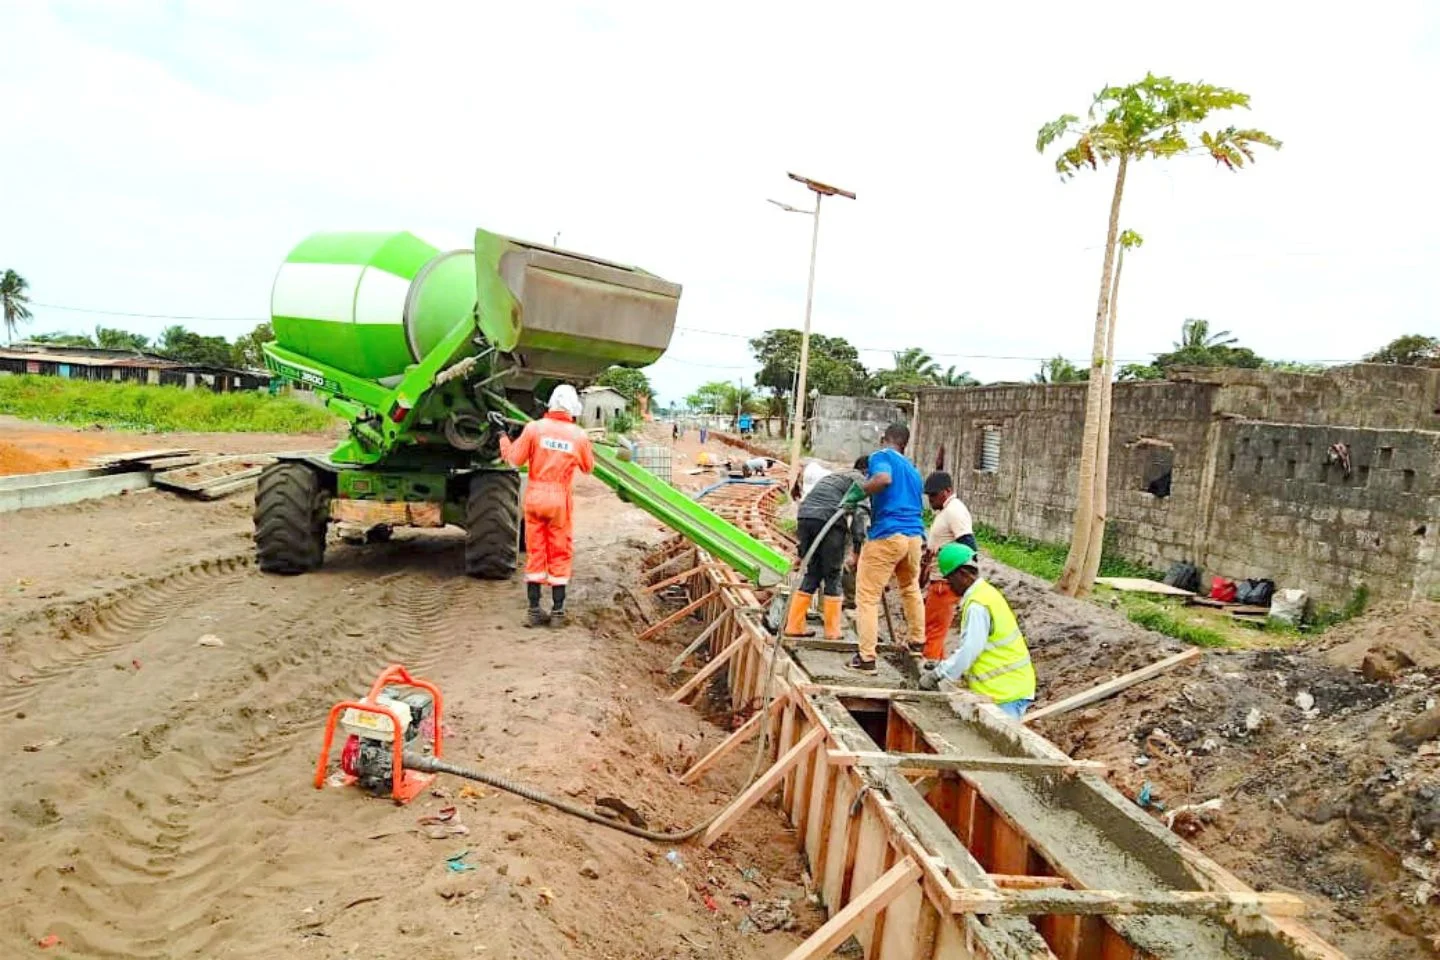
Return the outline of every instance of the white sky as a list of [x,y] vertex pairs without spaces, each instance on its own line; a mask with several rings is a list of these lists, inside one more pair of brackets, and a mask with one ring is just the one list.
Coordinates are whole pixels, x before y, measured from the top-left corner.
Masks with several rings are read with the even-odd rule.
[[[767,196],[805,206],[811,196],[784,176],[789,169],[856,190],[859,201],[827,201],[821,237],[814,329],[851,339],[871,368],[888,364],[887,351],[918,345],[985,380],[1028,378],[1038,361],[1059,351],[1078,361],[1088,353],[1112,173],[1087,174],[1063,185],[1033,146],[1037,127],[1063,112],[1082,113],[1097,88],[1157,72],[1233,86],[1252,94],[1254,111],[1232,117],[1286,141],[1234,175],[1199,157],[1135,168],[1121,220],[1148,241],[1127,263],[1117,354],[1134,361],[1168,348],[1185,316],[1206,317],[1267,357],[1321,361],[1352,359],[1404,332],[1440,333],[1440,189],[1432,167],[1440,145],[1440,4],[1432,2],[1155,4],[761,3],[322,3],[299,0],[0,3],[0,99],[6,120],[0,139],[0,264],[28,277],[36,302],[108,310],[235,319],[185,321],[191,329],[234,337],[266,317],[272,273],[296,240],[318,229],[409,229],[440,246],[467,246],[474,225],[636,264],[685,285],[677,334],[667,357],[649,371],[664,402],[705,381],[753,375],[744,336],[801,322],[810,220],[765,204]],[[32,332],[114,325],[153,334],[170,322],[36,309]]]

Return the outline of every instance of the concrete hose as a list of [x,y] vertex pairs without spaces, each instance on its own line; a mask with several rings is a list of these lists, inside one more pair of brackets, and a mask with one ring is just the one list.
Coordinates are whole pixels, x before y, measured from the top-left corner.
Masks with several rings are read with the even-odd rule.
[[443,432],[448,443],[455,449],[467,451],[478,450],[483,445],[486,423],[476,415],[465,413],[453,413],[443,421]]

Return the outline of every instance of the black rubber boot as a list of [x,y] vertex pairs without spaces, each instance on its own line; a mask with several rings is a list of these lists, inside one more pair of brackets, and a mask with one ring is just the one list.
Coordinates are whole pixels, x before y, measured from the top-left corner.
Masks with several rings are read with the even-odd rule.
[[524,626],[528,628],[542,627],[551,623],[552,617],[539,607],[536,606],[528,608]]
[[565,604],[567,589],[565,585],[556,585],[551,587],[552,597],[552,609],[550,615],[550,625],[557,627],[563,627],[567,621],[567,614],[565,608]]

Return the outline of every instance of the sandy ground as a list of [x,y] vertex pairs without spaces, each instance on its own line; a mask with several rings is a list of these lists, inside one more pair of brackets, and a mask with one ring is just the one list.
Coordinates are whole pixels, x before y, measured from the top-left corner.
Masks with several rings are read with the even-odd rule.
[[[0,956],[168,958],[781,957],[824,918],[809,901],[792,837],[773,808],[757,807],[711,852],[682,847],[683,870],[666,862],[664,848],[591,826],[485,787],[473,796],[452,779],[406,808],[352,790],[310,788],[325,712],[334,701],[361,694],[382,665],[398,661],[439,682],[448,700],[446,756],[510,775],[583,803],[614,795],[639,810],[654,829],[685,826],[714,812],[744,780],[750,756],[737,757],[696,788],[680,788],[671,777],[725,734],[688,707],[664,703],[663,671],[687,627],[666,642],[639,644],[622,586],[660,532],[653,522],[588,479],[578,489],[577,622],[562,630],[519,630],[520,584],[481,583],[462,576],[459,534],[406,536],[368,547],[332,543],[323,571],[293,579],[262,576],[250,563],[248,502],[193,503],[152,492],[63,508],[1,515],[0,712],[5,724],[0,770],[8,789],[0,810]],[[752,906],[776,900],[792,903],[794,931],[748,932]],[[443,839],[425,837],[416,818],[453,805],[468,833]],[[450,872],[445,860],[467,849],[472,871]],[[42,953],[36,943],[53,934],[62,946]],[[225,645],[196,645],[208,633]],[[166,436],[162,445],[199,445]]]
[[212,454],[243,454],[290,450],[328,449],[335,444],[335,434],[284,434],[238,433],[212,434],[174,433],[160,434],[97,428],[85,430],[46,424],[0,415],[0,475],[29,473],[89,466],[89,458],[102,454],[164,448],[189,448]]

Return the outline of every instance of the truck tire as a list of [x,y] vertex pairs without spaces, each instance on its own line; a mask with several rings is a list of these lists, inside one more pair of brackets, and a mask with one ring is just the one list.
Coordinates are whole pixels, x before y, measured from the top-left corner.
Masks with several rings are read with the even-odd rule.
[[329,496],[317,471],[301,462],[280,462],[267,467],[259,477],[254,510],[255,540],[258,565],[263,572],[290,575],[313,571],[323,563],[329,514]]
[[512,471],[488,471],[475,474],[471,477],[466,509],[466,527],[465,568],[468,575],[482,579],[501,580],[510,578],[516,570],[519,547],[519,474]]

